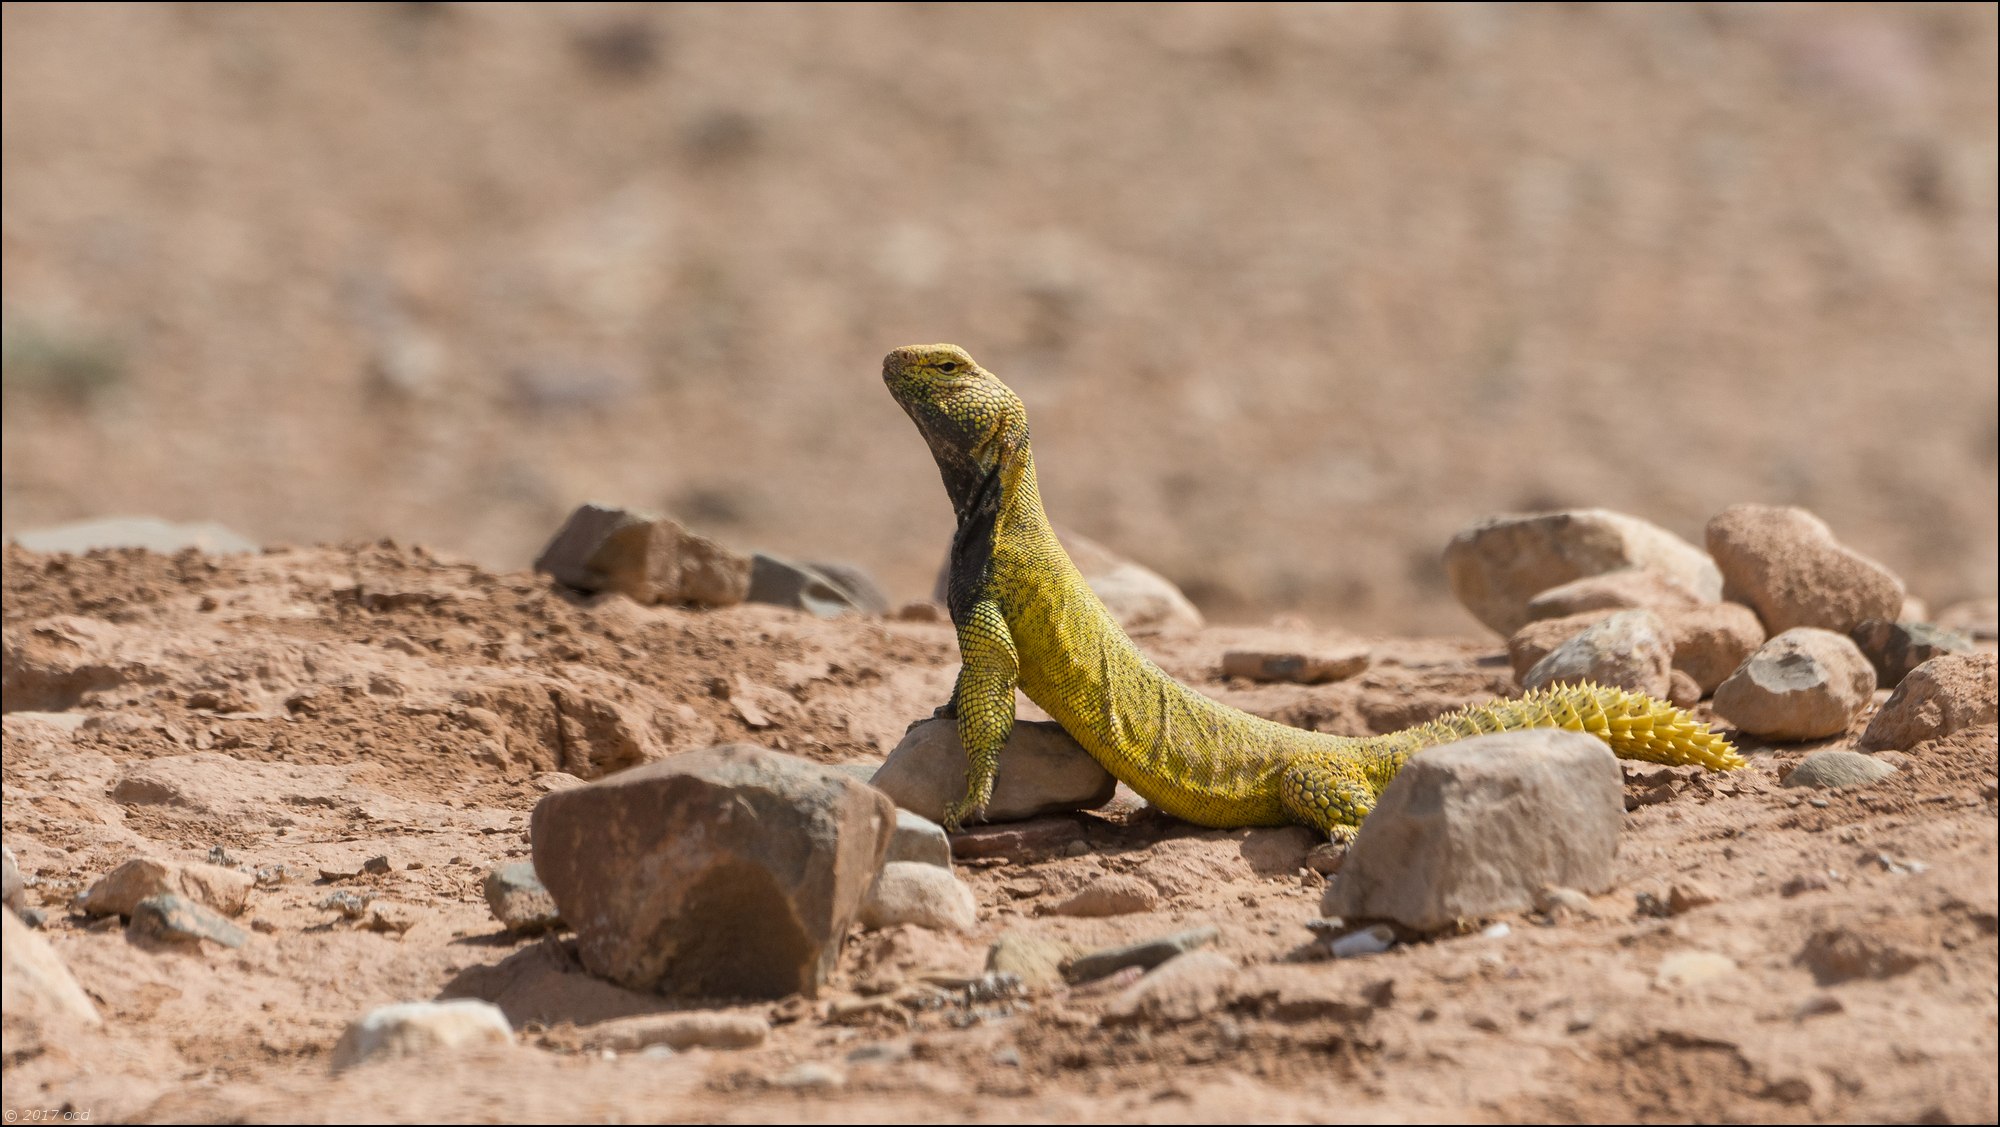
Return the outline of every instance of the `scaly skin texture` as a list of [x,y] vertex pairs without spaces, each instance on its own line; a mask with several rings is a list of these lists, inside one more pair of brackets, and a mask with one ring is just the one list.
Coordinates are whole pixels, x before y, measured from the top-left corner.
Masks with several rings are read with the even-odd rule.
[[982,810],[990,797],[999,754],[1012,729],[1016,686],[1046,711],[1111,772],[1150,802],[1175,816],[1214,828],[1304,823],[1338,838],[1350,836],[1393,776],[1416,750],[1476,734],[1540,727],[1561,727],[1598,735],[1621,757],[1728,770],[1745,764],[1729,743],[1680,710],[1622,690],[1589,685],[1562,686],[1455,712],[1423,725],[1373,738],[1342,737],[1287,727],[1216,702],[1173,680],[1133,645],[1059,545],[1039,499],[1025,410],[1013,392],[954,345],[900,347],[885,358],[883,380],[926,438],[958,517],[951,552],[948,601],[963,660],[951,700],[939,713],[954,716],[968,760],[968,794],[945,812],[952,829]]

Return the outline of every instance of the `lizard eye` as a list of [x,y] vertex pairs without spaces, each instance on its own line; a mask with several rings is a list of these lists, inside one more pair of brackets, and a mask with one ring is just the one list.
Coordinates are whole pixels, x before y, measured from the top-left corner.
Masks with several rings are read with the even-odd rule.
[[948,373],[955,372],[958,366],[956,362],[952,361],[946,361],[939,365],[940,370]]

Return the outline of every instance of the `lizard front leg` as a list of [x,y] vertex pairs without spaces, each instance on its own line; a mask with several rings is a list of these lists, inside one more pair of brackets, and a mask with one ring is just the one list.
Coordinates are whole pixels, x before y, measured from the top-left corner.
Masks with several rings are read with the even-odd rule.
[[949,830],[957,830],[966,818],[978,816],[990,799],[1000,753],[1010,735],[1015,719],[1015,690],[1019,672],[1018,653],[997,601],[989,598],[977,601],[956,629],[962,660],[951,703],[967,763],[967,790],[965,796],[945,809],[942,824]]

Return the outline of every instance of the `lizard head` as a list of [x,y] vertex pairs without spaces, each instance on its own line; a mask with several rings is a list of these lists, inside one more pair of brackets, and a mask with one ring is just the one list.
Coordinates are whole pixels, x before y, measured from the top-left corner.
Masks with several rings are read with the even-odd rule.
[[915,423],[933,453],[955,505],[963,514],[978,486],[999,469],[1003,461],[1026,450],[1028,432],[1025,409],[1019,398],[996,377],[979,366],[964,349],[948,344],[902,346],[884,358],[883,377],[888,389]]

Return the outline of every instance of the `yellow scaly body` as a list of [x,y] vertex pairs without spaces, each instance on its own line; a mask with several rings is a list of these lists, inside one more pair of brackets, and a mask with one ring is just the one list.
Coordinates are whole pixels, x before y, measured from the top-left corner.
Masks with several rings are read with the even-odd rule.
[[1351,834],[1403,763],[1417,750],[1480,733],[1556,726],[1598,735],[1621,757],[1728,770],[1745,764],[1728,742],[1685,713],[1639,694],[1594,685],[1562,686],[1462,710],[1409,729],[1373,738],[1342,737],[1287,727],[1214,701],[1177,682],[1136,649],[1069,559],[1044,514],[1037,487],[1024,407],[1011,390],[953,345],[898,348],[884,360],[884,380],[931,447],[959,520],[952,547],[948,602],[963,660],[950,705],[968,760],[968,794],[945,813],[951,827],[982,810],[990,796],[999,753],[1012,729],[1017,685],[1109,770],[1154,805],[1179,817],[1215,828],[1302,823],[1339,837]]

